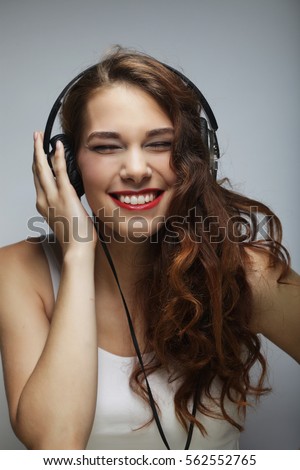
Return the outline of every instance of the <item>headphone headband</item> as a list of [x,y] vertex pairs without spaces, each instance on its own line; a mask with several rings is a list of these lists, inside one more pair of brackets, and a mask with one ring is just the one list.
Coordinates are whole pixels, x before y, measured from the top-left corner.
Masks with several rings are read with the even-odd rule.
[[95,65],[93,65],[83,71],[76,76],[66,85],[57,98],[53,105],[48,117],[45,128],[43,145],[44,151],[47,155],[51,152],[50,145],[50,139],[54,123],[58,113],[61,107],[64,97],[71,87],[84,75],[95,67]]
[[[201,135],[209,150],[210,162],[210,169],[215,179],[216,179],[218,166],[218,160],[220,156],[218,142],[216,134],[218,127],[217,121],[211,108],[206,99],[195,84],[188,79],[184,74],[171,66],[161,62],[160,63],[165,67],[178,76],[185,84],[195,92],[198,97],[208,121],[208,125],[205,118],[200,117]],[[76,76],[66,85],[57,98],[53,105],[48,117],[45,128],[44,135],[43,146],[45,154],[48,156],[48,161],[51,167],[51,162],[49,157],[51,154],[53,145],[58,138],[64,141],[67,137],[63,134],[50,138],[55,120],[62,105],[63,100],[66,94],[76,82],[78,82],[85,74],[94,69],[96,64],[85,69]],[[83,193],[82,185],[77,178],[74,180],[79,182],[75,184],[76,190],[79,196]],[[70,161],[70,168],[74,169],[73,159],[75,162],[75,157],[72,153],[71,148],[68,148],[68,154],[71,156]]]
[[[51,150],[50,147],[50,139],[53,126],[58,113],[63,101],[64,97],[71,87],[84,76],[84,75],[97,66],[93,65],[81,72],[70,81],[64,88],[57,98],[49,114],[45,128],[44,137],[44,153],[49,154]],[[213,132],[216,132],[218,128],[217,122],[213,112],[208,102],[197,86],[190,80],[181,72],[169,65],[162,63],[165,67],[174,73],[181,78],[184,83],[190,88],[193,89],[198,96],[204,111],[208,119],[211,128]]]
[[174,68],[169,65],[162,63],[164,66],[181,78],[184,83],[195,92],[198,96],[204,111],[208,119],[211,128],[215,133],[218,129],[218,125],[216,119],[212,110],[208,102],[202,93],[196,85],[190,80],[181,72]]

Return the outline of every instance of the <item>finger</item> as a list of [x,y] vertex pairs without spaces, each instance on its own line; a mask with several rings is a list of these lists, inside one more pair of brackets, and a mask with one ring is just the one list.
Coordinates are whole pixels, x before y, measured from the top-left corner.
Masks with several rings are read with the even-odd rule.
[[66,188],[71,187],[71,185],[67,171],[65,156],[64,148],[62,142],[58,140],[56,144],[55,152],[53,158],[52,163],[56,178],[57,187],[60,189],[61,188]]
[[33,135],[34,144],[34,148],[33,161],[35,165],[35,169],[36,168],[40,165],[44,166],[45,160],[47,160],[47,158],[45,152],[44,154],[42,133],[37,131],[35,131]]
[[36,191],[36,192],[40,192],[44,193],[44,190],[40,182],[40,180],[37,175],[35,167],[35,165],[33,162],[32,168],[34,183]]
[[52,193],[56,190],[56,183],[44,152],[43,147],[42,137],[40,133],[36,132],[34,134],[34,171],[36,175],[39,180],[41,186],[45,192]]
[[43,191],[43,190],[38,177],[37,176],[35,167],[35,163],[33,163],[32,166],[32,170],[34,182],[35,187],[36,191]]
[[47,201],[45,193],[42,187],[35,171],[34,164],[33,164],[32,168],[33,172],[33,176],[36,193],[36,207],[38,211],[38,212],[43,213],[45,209],[47,206]]

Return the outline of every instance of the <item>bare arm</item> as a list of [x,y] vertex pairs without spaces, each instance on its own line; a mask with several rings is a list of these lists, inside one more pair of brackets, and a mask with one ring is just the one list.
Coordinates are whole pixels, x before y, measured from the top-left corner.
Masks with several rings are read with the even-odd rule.
[[[1,292],[0,336],[11,419],[14,430],[22,442],[30,449],[84,448],[87,441],[93,420],[96,397],[97,377],[97,350],[93,282],[93,260],[85,256],[78,256],[64,262],[58,297],[50,324],[45,314],[43,302],[39,295],[30,284],[25,268],[19,267],[19,282],[15,282],[15,272],[8,273],[9,267],[5,272],[5,279],[1,284]],[[0,259],[4,262],[7,256],[5,252]]]
[[247,270],[247,278],[252,288],[254,307],[252,327],[253,331],[262,334],[300,363],[300,276],[291,269],[287,276],[279,282],[277,282],[281,270],[280,266],[274,268],[268,267],[268,262],[267,255],[261,253],[254,249],[247,250],[250,257],[251,262]]
[[[22,442],[30,449],[68,449],[85,448],[93,422],[97,387],[97,342],[94,282],[94,243],[77,243],[70,232],[64,245],[62,240],[63,262],[61,279],[57,301],[54,307],[51,321],[48,320],[45,298],[43,288],[38,284],[44,284],[43,278],[38,279],[31,265],[41,266],[37,248],[30,248],[22,246],[13,246],[2,250],[1,259],[1,274],[0,336],[6,387],[11,419],[14,430]],[[73,189],[68,183],[65,171],[62,149],[57,153],[55,167],[57,177],[56,182],[42,160],[41,139],[39,135],[36,144],[36,163],[39,167],[35,175],[38,202],[40,212],[46,211],[50,205],[56,207],[58,217],[62,214],[68,219],[75,214],[84,219],[84,210]]]

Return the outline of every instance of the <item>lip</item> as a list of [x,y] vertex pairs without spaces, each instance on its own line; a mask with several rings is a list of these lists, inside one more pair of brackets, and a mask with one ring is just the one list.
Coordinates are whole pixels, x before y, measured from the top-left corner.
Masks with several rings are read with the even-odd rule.
[[[148,188],[143,190],[137,191],[122,191],[116,192],[109,194],[109,195],[115,204],[122,208],[133,211],[140,211],[149,210],[153,208],[158,205],[162,198],[164,193],[165,192],[160,189]],[[117,195],[131,195],[144,194],[152,192],[158,192],[159,190],[160,194],[152,201],[148,203],[142,204],[138,204],[134,205],[126,203],[121,202],[120,200],[113,197],[112,194]]]
[[153,192],[162,192],[162,190],[158,188],[144,188],[146,189],[138,190],[129,190],[119,191],[115,191],[109,194],[122,195],[130,195],[145,194]]

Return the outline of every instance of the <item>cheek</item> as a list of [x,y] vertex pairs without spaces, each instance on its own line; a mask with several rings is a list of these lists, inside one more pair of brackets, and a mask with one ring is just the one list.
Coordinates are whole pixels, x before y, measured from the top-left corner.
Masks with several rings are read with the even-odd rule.
[[169,164],[163,169],[163,173],[165,176],[165,180],[169,186],[173,186],[176,183],[177,179],[176,173],[173,171]]
[[87,157],[87,158],[78,159],[78,167],[81,174],[82,179],[85,192],[85,196],[88,203],[93,212],[97,211],[99,202],[99,198],[104,189],[105,179],[100,176],[104,174],[98,160],[91,159]]
[[101,159],[93,158],[89,158],[89,155],[83,155],[78,156],[78,166],[83,182],[86,192],[93,189],[97,187],[102,189],[109,176],[107,166]]
[[177,177],[175,173],[170,169],[169,182],[170,185],[172,186],[176,183],[177,179]]
[[101,178],[98,176],[102,174],[97,171],[97,168],[88,167],[87,169],[83,169],[81,173],[84,186],[86,190],[91,189],[95,187],[101,186]]

